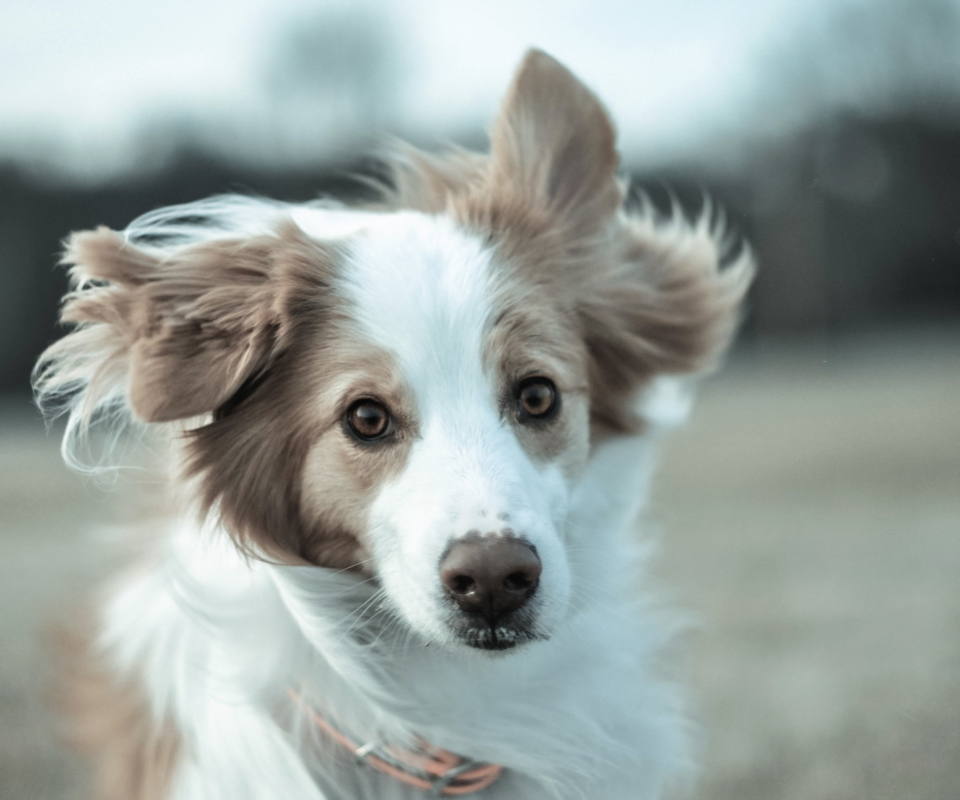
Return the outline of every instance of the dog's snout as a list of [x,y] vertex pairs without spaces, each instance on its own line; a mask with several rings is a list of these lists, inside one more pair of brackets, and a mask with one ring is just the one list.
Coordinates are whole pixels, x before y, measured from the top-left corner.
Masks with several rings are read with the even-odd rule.
[[541,562],[534,548],[520,539],[510,536],[477,536],[463,539],[453,544],[442,560],[440,566],[441,582],[462,611],[478,612],[492,624],[503,614],[522,607],[536,590],[542,570]]

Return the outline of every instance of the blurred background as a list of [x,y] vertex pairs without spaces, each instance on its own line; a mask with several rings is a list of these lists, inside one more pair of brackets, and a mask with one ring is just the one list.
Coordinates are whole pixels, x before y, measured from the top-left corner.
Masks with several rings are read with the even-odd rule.
[[84,0],[0,1],[0,800],[65,800],[84,796],[84,771],[54,742],[55,726],[43,700],[50,660],[43,643],[44,626],[105,571],[96,537],[126,514],[117,497],[68,473],[59,460],[56,428],[48,434],[29,403],[29,371],[39,352],[60,334],[54,320],[67,280],[55,260],[67,232],[103,224],[118,228],[152,208],[231,190],[301,201],[323,194],[364,197],[355,175],[377,174],[376,151],[389,135],[432,148],[450,141],[477,148],[523,50],[536,44],[562,60],[601,95],[618,123],[624,168],[666,210],[674,198],[694,213],[707,192],[724,206],[733,228],[752,242],[761,266],[740,340],[724,372],[706,382],[691,424],[668,446],[647,523],[664,541],[656,575],[669,599],[695,619],[685,664],[703,726],[704,772],[695,797],[725,800],[775,799],[958,800],[960,786],[960,0],[543,0],[356,0]]

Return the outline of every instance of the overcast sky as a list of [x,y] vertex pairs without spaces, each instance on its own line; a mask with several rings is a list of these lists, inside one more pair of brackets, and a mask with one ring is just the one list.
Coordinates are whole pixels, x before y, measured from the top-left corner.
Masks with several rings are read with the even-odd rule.
[[[767,59],[829,9],[854,0],[596,0],[577,2],[558,0],[356,0],[384,22],[402,52],[394,105],[400,129],[432,131],[438,136],[486,123],[524,49],[539,45],[565,62],[598,92],[616,117],[626,153],[649,158],[677,151],[716,128],[736,123]],[[137,134],[164,117],[197,118],[240,115],[263,104],[263,69],[287,30],[306,14],[339,7],[337,0],[18,0],[0,0],[0,148],[10,149],[29,141],[81,153],[121,151]]]

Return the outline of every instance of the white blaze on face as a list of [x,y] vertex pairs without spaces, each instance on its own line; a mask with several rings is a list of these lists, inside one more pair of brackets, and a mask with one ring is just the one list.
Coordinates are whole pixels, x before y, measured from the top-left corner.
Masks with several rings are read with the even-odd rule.
[[472,531],[499,533],[506,528],[535,546],[544,566],[539,588],[531,604],[537,611],[537,632],[547,635],[563,615],[569,595],[569,569],[560,533],[567,506],[567,485],[558,467],[535,465],[517,441],[510,421],[502,417],[499,378],[483,365],[485,336],[494,316],[489,292],[491,251],[476,237],[459,230],[448,219],[403,212],[385,217],[354,239],[346,260],[342,289],[353,303],[357,320],[367,339],[395,357],[411,398],[420,431],[401,474],[381,488],[370,510],[368,541],[389,601],[419,631],[435,641],[453,638],[444,620],[449,613],[439,578],[439,560],[451,541]]

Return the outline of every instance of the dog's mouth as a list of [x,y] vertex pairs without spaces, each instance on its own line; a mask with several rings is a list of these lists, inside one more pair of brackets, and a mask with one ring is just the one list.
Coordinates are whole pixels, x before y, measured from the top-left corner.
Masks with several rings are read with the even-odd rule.
[[512,649],[522,644],[544,638],[528,632],[503,627],[497,628],[488,627],[470,631],[460,636],[462,642],[475,649],[490,651],[503,651]]
[[[537,630],[530,619],[503,619],[492,622],[479,615],[463,613],[453,620],[451,626],[458,640],[469,647],[486,651],[506,651],[527,643],[548,638]],[[530,616],[524,613],[523,617]]]

